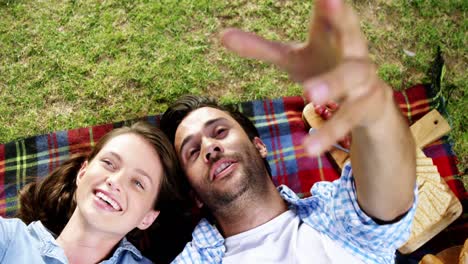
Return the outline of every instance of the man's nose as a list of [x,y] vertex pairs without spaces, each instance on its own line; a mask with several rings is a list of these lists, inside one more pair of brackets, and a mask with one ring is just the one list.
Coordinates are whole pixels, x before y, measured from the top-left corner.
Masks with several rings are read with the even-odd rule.
[[216,158],[221,154],[225,151],[224,150],[222,146],[218,140],[214,139],[206,139],[205,142],[205,149],[204,158],[205,162],[209,162]]

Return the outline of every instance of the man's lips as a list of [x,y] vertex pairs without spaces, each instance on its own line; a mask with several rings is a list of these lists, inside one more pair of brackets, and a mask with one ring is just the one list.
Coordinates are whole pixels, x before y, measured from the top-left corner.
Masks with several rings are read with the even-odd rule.
[[94,192],[96,198],[110,206],[110,207],[116,211],[122,211],[122,207],[120,203],[115,197],[115,196],[110,193],[105,191],[101,189],[96,189]]
[[210,180],[213,181],[217,179],[219,179],[231,173],[237,166],[237,161],[232,159],[220,159],[220,160],[216,162],[211,166],[210,173]]

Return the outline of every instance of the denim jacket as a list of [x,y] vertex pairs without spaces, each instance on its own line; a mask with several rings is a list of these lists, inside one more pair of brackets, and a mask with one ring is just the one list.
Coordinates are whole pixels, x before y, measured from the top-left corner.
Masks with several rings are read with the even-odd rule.
[[[44,227],[40,221],[33,222],[27,226],[19,219],[7,219],[0,217],[0,263],[41,263],[56,264],[69,263],[63,249],[59,246],[51,233]],[[100,262],[105,264],[128,263],[153,263],[142,255],[139,250],[124,238],[120,242],[118,247],[114,252],[111,258]]]

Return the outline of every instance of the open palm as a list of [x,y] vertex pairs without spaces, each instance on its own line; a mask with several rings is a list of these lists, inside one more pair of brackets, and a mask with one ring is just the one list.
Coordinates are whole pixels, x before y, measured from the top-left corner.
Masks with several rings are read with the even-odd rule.
[[391,93],[391,89],[378,79],[375,67],[368,58],[367,42],[360,30],[359,21],[351,7],[338,0],[317,0],[315,7],[314,17],[310,21],[308,41],[302,44],[292,44],[269,41],[252,33],[244,32],[238,29],[226,29],[222,35],[222,43],[229,49],[243,57],[257,59],[272,63],[289,73],[290,77],[304,86],[304,92],[307,98],[317,105],[324,104],[331,100],[339,102],[341,107],[326,124],[316,133],[307,139],[306,148],[310,154],[319,154],[326,150],[354,129],[377,122]]

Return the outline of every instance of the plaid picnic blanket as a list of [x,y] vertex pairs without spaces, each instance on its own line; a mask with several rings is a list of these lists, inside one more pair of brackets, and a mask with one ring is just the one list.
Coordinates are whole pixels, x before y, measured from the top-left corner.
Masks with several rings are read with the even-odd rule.
[[[339,175],[329,158],[325,155],[315,158],[307,157],[301,144],[302,140],[307,134],[306,128],[302,119],[302,110],[304,106],[304,101],[302,97],[286,97],[278,99],[244,102],[240,104],[240,109],[253,120],[269,150],[268,160],[272,169],[272,176],[275,183],[287,185],[302,196],[308,196],[310,188],[317,181],[331,181],[337,179]],[[44,177],[72,154],[89,150],[103,135],[114,128],[122,126],[132,121],[125,121],[116,123],[56,132],[32,137],[0,145],[0,216],[14,216],[18,206],[17,201],[18,190],[28,182],[35,179]],[[395,92],[395,99],[399,105],[403,114],[408,118],[408,124],[413,123],[433,108],[438,108],[439,112],[444,113],[443,98],[429,86],[418,85],[401,92]],[[448,138],[445,137],[423,149],[426,155],[432,158],[440,173],[455,194],[463,203],[466,209],[467,194],[462,182],[456,178],[459,174],[457,167],[457,158],[453,151]],[[466,212],[458,221],[447,229],[449,234],[467,234],[468,226]],[[159,125],[159,114],[142,118],[155,125]],[[455,235],[450,240],[458,240]]]

